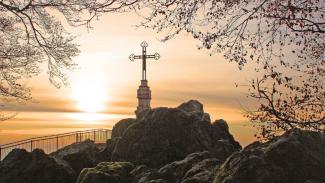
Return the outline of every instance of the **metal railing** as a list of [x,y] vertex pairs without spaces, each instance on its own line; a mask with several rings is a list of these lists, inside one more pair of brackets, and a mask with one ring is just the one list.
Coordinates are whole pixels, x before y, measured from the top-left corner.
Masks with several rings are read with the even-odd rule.
[[6,144],[0,145],[0,160],[3,160],[12,150],[17,148],[24,149],[30,152],[36,149],[43,149],[45,153],[49,154],[58,150],[59,149],[72,144],[83,141],[87,139],[93,140],[96,143],[105,143],[107,139],[111,139],[111,130],[107,129],[94,129],[92,130],[78,131],[60,134],[54,135],[44,136],[33,138],[27,139]]

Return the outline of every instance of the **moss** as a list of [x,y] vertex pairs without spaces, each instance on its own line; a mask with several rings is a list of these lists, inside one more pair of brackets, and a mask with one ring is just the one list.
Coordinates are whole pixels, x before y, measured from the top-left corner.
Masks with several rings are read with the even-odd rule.
[[112,182],[117,183],[126,183],[130,182],[131,179],[129,174],[130,172],[134,167],[134,165],[128,162],[101,162],[103,163],[99,163],[96,167],[92,168],[87,168],[82,170],[78,178],[77,183],[89,183],[93,182],[100,183],[108,183]]

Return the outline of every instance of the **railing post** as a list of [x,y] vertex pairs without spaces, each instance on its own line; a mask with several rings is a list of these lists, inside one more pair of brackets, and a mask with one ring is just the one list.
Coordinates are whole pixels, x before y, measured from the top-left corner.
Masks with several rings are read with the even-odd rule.
[[30,152],[34,151],[33,150],[33,140],[30,140]]
[[108,137],[108,130],[106,130],[106,134],[105,143],[107,141]]
[[94,144],[96,141],[96,130],[94,130]]
[[78,143],[78,131],[76,134],[76,143]]
[[57,135],[56,137],[56,150],[58,150],[59,141],[59,137]]

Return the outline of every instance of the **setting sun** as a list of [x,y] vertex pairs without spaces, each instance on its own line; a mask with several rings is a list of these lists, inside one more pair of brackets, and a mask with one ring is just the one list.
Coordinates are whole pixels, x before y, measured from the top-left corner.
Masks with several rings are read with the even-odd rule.
[[76,102],[76,107],[83,112],[92,113],[100,112],[104,110],[105,110],[105,104],[107,100],[108,96],[107,90],[104,86],[100,76],[96,75],[97,74],[92,73],[92,75],[87,75],[83,77],[79,77],[79,79],[75,81],[75,85],[73,86],[72,97]]

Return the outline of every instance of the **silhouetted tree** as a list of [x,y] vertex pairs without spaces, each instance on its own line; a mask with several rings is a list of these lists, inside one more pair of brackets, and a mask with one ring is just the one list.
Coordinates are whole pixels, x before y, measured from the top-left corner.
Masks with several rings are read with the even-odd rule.
[[[202,44],[199,49],[204,48],[211,49],[211,54],[222,52],[227,60],[237,62],[240,69],[251,60],[259,64],[255,70],[260,73],[261,78],[253,80],[249,89],[249,96],[257,99],[260,104],[256,111],[248,111],[247,116],[260,130],[259,137],[270,138],[279,133],[295,127],[320,131],[325,125],[325,88],[325,78],[324,57],[325,41],[324,37],[325,29],[324,15],[325,9],[325,3],[320,0],[211,0],[167,0],[161,1],[154,0],[139,2],[131,6],[145,18],[140,26],[153,29],[160,33],[165,33],[164,41],[171,39],[182,31],[188,32],[196,39],[200,40]],[[141,13],[142,8],[146,9],[145,13]]]
[[249,89],[249,96],[258,100],[259,106],[256,111],[248,111],[246,115],[259,130],[258,138],[265,138],[269,139],[285,131],[295,128],[299,128],[318,131],[324,130],[325,110],[324,97],[325,99],[324,84],[325,72],[323,68],[324,66],[324,62],[322,66],[323,67],[311,68],[310,73],[302,73],[304,74],[297,73],[296,77],[288,77],[286,73],[282,73],[277,71],[271,71],[267,70],[263,77],[253,80]]
[[[31,99],[30,89],[25,84],[25,80],[40,73],[42,65],[47,67],[50,82],[57,87],[67,83],[66,71],[75,68],[76,64],[71,59],[77,55],[79,51],[76,44],[72,42],[74,38],[65,31],[61,21],[65,21],[71,26],[79,26],[84,25],[89,28],[91,20],[100,16],[100,10],[105,9],[105,12],[112,11],[117,11],[122,8],[129,5],[127,1],[123,1],[71,0],[19,0],[15,1],[9,0],[0,0],[0,100],[4,103],[15,100],[20,101],[25,101]],[[12,116],[2,112],[0,118],[4,120]]]

